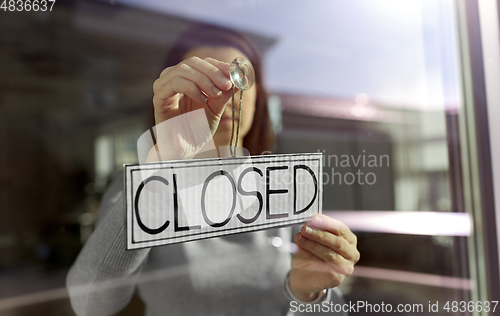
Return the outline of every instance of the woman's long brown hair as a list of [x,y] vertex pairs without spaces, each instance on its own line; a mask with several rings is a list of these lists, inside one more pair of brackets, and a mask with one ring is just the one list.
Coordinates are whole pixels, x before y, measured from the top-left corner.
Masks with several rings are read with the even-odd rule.
[[259,52],[252,41],[246,36],[233,30],[218,26],[202,23],[195,23],[182,33],[174,43],[165,62],[164,68],[174,66],[183,60],[185,55],[191,50],[202,47],[227,47],[236,48],[249,58],[255,70],[256,90],[256,105],[254,119],[250,130],[243,140],[244,146],[252,155],[257,155],[271,151],[274,141],[274,135],[268,111],[268,94],[264,87],[262,71],[262,59]]

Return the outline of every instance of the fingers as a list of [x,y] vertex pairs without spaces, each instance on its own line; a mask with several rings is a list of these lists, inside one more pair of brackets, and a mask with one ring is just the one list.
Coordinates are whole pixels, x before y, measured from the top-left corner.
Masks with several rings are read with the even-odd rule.
[[230,64],[226,62],[221,61],[208,57],[209,58],[205,58],[204,60],[217,68],[223,73],[226,78],[228,78],[230,77],[229,72],[229,68]]
[[201,92],[196,84],[189,80],[181,77],[174,77],[168,84],[163,86],[156,91],[153,98],[153,102],[155,105],[159,105],[163,102],[172,97],[178,93],[181,93],[187,96],[194,101],[200,103],[206,103],[209,99]]
[[327,288],[341,284],[345,278],[353,273],[354,269],[354,265],[358,262],[360,255],[356,247],[357,239],[347,226],[341,222],[322,215],[315,215],[310,223],[306,224],[301,228],[301,232],[295,235],[295,241],[299,247],[299,251],[292,256],[291,273],[289,278],[295,277],[296,281],[295,284],[302,284],[302,290],[308,292],[314,290]]
[[327,216],[322,214],[314,215],[310,224],[312,226],[332,233],[337,236],[340,236],[346,239],[349,243],[353,244],[357,244],[357,237],[345,224],[340,221]]
[[209,57],[204,59],[203,60],[197,57],[193,57],[186,60],[185,61],[186,64],[192,67],[209,78],[213,84],[217,86],[220,90],[225,91],[229,90],[233,86],[229,78],[229,63],[223,62]]
[[[314,269],[315,272],[322,272],[326,273],[334,271],[335,272],[347,276],[352,274],[354,270],[354,266],[353,262],[345,258],[331,249],[319,243],[307,239],[299,233],[294,237],[301,250],[311,253],[314,256],[308,256],[308,258],[295,258],[295,260],[303,261],[305,262],[301,264],[308,269]],[[315,263],[314,257],[320,258],[319,262]],[[321,265],[320,262],[325,263],[326,265]],[[300,262],[295,263],[300,265]]]
[[[360,255],[355,245],[351,244],[344,238],[336,235],[328,231],[319,229],[308,225],[304,225],[301,230],[302,239],[298,240],[302,242],[306,245],[312,245],[314,250],[328,251],[334,253],[329,256],[339,255],[348,260],[356,263],[359,259]],[[323,259],[323,257],[318,255],[315,251],[311,251],[315,254]]]
[[[157,122],[161,122],[168,118],[184,112],[204,107],[211,118],[209,122],[211,130],[215,131],[221,115],[224,110],[225,105],[232,95],[231,90],[232,84],[229,78],[229,63],[227,63],[210,58],[201,59],[197,57],[191,57],[172,67],[169,67],[163,70],[159,78],[154,82],[153,89],[154,91],[153,102],[155,109],[155,113],[158,113]],[[210,122],[215,123],[210,125]]]
[[[182,78],[192,82],[197,86],[201,93],[213,99],[217,99],[222,96],[222,92],[230,89],[232,85],[228,77],[228,72],[229,64],[211,59],[203,60],[197,57],[192,57],[187,59],[175,66],[165,69],[155,83],[153,87],[155,94],[163,90],[172,91],[168,88],[176,78]],[[178,93],[184,93],[183,88],[190,88],[190,86],[180,86],[178,89]],[[194,99],[194,101],[199,101],[199,99]]]

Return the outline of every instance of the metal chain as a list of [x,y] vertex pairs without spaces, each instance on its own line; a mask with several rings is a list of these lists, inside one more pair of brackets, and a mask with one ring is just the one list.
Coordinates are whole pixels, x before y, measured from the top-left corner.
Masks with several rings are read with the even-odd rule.
[[239,106],[238,123],[236,134],[236,138],[235,143],[233,149],[234,128],[235,122],[235,108],[234,99],[235,91],[235,87],[233,84],[232,91],[232,127],[230,145],[230,153],[232,157],[236,157],[236,150],[238,142],[240,126],[241,122],[242,100],[243,94],[243,90],[240,90]]

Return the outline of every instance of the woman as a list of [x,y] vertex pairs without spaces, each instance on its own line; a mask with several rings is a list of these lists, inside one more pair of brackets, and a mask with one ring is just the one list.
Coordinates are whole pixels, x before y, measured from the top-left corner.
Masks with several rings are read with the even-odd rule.
[[[322,215],[315,216],[312,222],[304,225],[294,237],[299,250],[293,256],[271,245],[270,238],[279,237],[284,240],[292,239],[292,228],[273,229],[204,240],[131,251],[125,251],[125,219],[121,182],[116,180],[103,198],[99,223],[69,273],[67,281],[73,307],[78,315],[109,315],[122,309],[129,301],[137,284],[148,315],[285,315],[290,312],[291,300],[302,302],[341,301],[336,291],[327,290],[339,285],[345,277],[352,273],[354,264],[359,260],[355,236],[343,223]],[[217,147],[229,146],[233,121],[231,104],[232,86],[228,75],[229,63],[236,57],[246,57],[256,69],[256,84],[244,94],[238,144],[254,155],[271,149],[273,139],[267,109],[267,99],[262,80],[261,61],[256,49],[246,37],[227,29],[208,25],[195,25],[180,36],[167,61],[167,65],[154,84],[154,105],[156,125],[174,118],[186,118],[195,110],[204,109],[209,129],[208,133],[200,132],[197,124],[188,119],[174,132],[163,133],[157,129],[157,146],[151,150],[146,161],[155,161],[159,155],[162,160],[191,158],[202,152],[212,139]]]

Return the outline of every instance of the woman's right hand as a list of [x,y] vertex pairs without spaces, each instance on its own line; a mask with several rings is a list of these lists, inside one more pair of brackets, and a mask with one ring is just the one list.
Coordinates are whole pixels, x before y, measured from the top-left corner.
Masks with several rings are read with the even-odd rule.
[[[174,158],[181,159],[196,154],[207,141],[215,134],[226,104],[231,97],[232,84],[229,78],[229,63],[210,58],[201,59],[197,57],[191,57],[174,66],[169,67],[162,71],[159,78],[153,84],[154,95],[153,100],[157,130],[157,144],[163,158]],[[204,108],[210,131],[210,135],[200,130],[200,122],[189,120],[180,120],[162,128],[160,123],[189,112]]]

